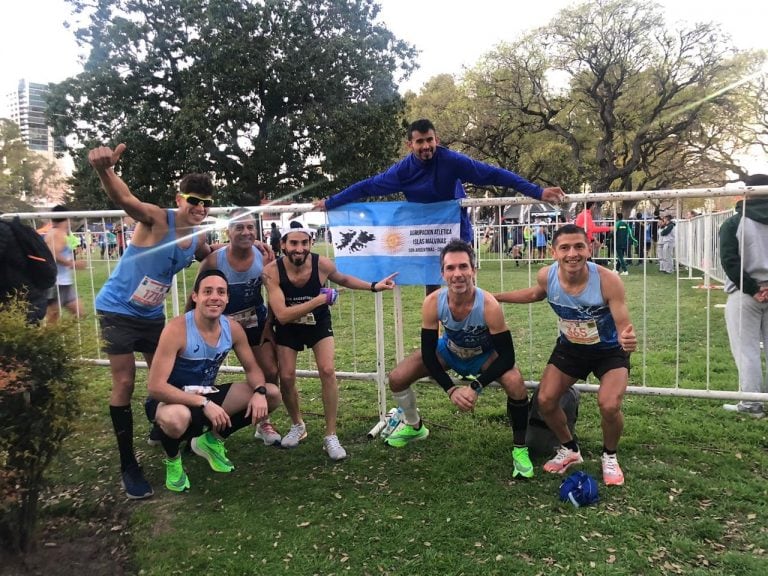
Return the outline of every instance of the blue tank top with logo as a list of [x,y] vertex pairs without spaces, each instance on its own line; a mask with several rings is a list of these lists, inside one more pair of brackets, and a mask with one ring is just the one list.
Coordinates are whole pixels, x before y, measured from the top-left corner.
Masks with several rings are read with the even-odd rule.
[[163,318],[165,297],[171,286],[172,280],[175,274],[193,262],[198,240],[195,229],[192,233],[192,240],[189,247],[181,248],[177,242],[175,226],[175,210],[167,210],[168,224],[168,231],[160,242],[151,247],[139,247],[132,243],[128,245],[116,268],[98,293],[95,303],[97,310],[148,319]]
[[221,330],[217,344],[213,346],[207,343],[198,330],[194,320],[194,309],[184,314],[186,330],[186,346],[180,355],[176,358],[173,369],[168,379],[170,384],[180,389],[203,394],[212,392],[218,372],[222,363],[232,348],[232,338],[229,318],[223,315],[219,319]]
[[455,320],[451,313],[448,302],[448,288],[442,288],[438,294],[438,317],[443,327],[443,333],[441,337],[447,348],[460,359],[465,360],[490,351],[494,349],[492,339],[484,317],[484,290],[475,288],[475,300],[471,311],[463,320]]
[[609,308],[602,295],[599,271],[595,263],[587,261],[588,275],[587,284],[583,291],[575,296],[562,290],[558,277],[559,263],[555,262],[549,269],[547,285],[547,300],[558,317],[559,341],[567,344],[589,346],[594,349],[607,349],[619,347],[617,329]]

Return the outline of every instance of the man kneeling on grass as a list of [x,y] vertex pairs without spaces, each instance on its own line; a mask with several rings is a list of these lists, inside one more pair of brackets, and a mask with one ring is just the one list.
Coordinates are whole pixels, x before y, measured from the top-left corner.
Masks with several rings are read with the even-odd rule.
[[[193,309],[169,322],[162,332],[149,374],[147,416],[159,426],[161,443],[166,452],[166,488],[181,493],[191,485],[183,467],[179,449],[181,441],[191,438],[191,447],[196,454],[206,459],[215,472],[229,473],[235,468],[226,455],[224,440],[237,430],[250,424],[255,425],[280,405],[280,391],[274,384],[266,383],[263,373],[256,362],[243,328],[223,314],[228,301],[228,286],[226,278],[220,270],[208,269],[197,276],[192,295]],[[222,363],[231,349],[235,350],[238,359],[245,372],[246,381],[215,386],[215,380]]]
[[[389,375],[389,383],[394,398],[403,410],[405,423],[387,438],[386,442],[390,447],[401,448],[411,442],[427,438],[429,431],[422,423],[416,407],[416,396],[411,384],[428,375],[437,382],[447,394],[450,400],[460,411],[472,411],[484,387],[495,379],[506,392],[507,412],[513,435],[513,477],[531,478],[534,473],[525,443],[529,406],[527,392],[520,372],[515,363],[514,344],[500,305],[491,294],[477,287],[474,249],[462,240],[454,239],[442,248],[440,256],[442,278],[447,286],[428,295],[423,303],[422,314],[421,348],[400,362]],[[470,386],[456,385],[447,373],[449,369],[472,381]],[[438,338],[438,328],[443,327],[443,336]]]

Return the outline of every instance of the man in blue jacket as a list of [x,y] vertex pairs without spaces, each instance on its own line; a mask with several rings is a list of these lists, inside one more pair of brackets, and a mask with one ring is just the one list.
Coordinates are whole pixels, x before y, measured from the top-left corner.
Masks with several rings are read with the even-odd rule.
[[[511,188],[530,197],[552,203],[560,203],[566,195],[560,187],[543,188],[510,171],[474,160],[467,156],[440,146],[433,123],[425,118],[412,122],[407,131],[407,145],[411,153],[384,172],[358,182],[328,198],[314,203],[316,209],[329,210],[364,198],[389,195],[402,192],[408,202],[432,203],[467,197],[463,184],[469,183],[481,186],[491,185]],[[461,215],[461,240],[472,243],[472,229],[467,209],[463,208]]]

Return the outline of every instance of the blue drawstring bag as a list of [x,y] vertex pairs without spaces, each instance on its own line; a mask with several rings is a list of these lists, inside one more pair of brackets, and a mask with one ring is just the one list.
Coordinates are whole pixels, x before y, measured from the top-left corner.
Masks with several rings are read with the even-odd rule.
[[598,488],[598,484],[594,478],[582,471],[577,471],[566,478],[562,483],[559,490],[559,496],[561,501],[566,502],[570,502],[576,507],[588,506],[599,501]]

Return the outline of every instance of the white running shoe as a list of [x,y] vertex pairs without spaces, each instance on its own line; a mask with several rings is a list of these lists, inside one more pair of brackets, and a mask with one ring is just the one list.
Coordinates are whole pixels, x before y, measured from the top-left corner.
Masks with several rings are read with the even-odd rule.
[[257,424],[254,436],[257,439],[261,439],[265,445],[269,446],[280,445],[282,437],[276,430],[268,418]]
[[331,460],[337,461],[345,459],[347,456],[345,449],[341,446],[337,436],[335,435],[330,435],[324,437],[324,444],[323,448],[327,453]]
[[293,424],[287,434],[283,436],[280,443],[283,448],[293,448],[297,447],[300,441],[304,440],[307,437],[306,426],[303,422],[299,424]]

